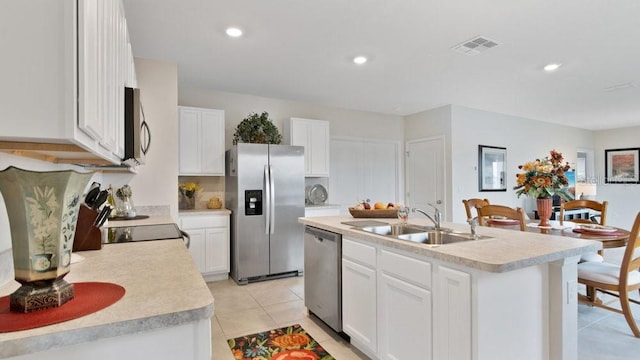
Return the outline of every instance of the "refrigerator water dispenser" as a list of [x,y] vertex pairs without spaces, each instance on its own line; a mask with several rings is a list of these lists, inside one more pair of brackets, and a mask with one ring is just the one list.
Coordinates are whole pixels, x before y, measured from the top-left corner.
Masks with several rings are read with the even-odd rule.
[[263,205],[262,196],[262,190],[245,190],[245,215],[249,216],[252,215],[262,215],[263,211],[262,210],[262,203]]

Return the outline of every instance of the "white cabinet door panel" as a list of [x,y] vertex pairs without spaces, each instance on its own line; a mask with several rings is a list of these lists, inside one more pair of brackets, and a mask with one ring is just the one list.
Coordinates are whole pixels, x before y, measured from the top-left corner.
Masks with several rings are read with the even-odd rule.
[[210,229],[206,229],[206,262],[205,272],[207,273],[216,272],[224,272],[229,270],[229,243],[228,228],[214,228]]
[[179,142],[179,173],[192,173],[200,171],[200,163],[201,151],[199,141],[195,140],[200,137],[200,116],[197,111],[188,109],[180,109]]
[[193,258],[200,272],[202,273],[206,271],[206,251],[205,230],[201,229],[195,230],[184,230],[190,235],[190,240],[189,251]]
[[373,354],[377,353],[377,331],[376,270],[361,265],[343,258],[342,263],[343,325],[343,331],[351,336],[351,340],[361,346],[367,351]]
[[224,174],[225,161],[224,146],[224,112],[220,111],[212,111],[210,112],[203,112],[202,117],[201,139],[202,143],[202,173],[213,173]]
[[471,319],[471,278],[470,274],[443,266],[438,266],[437,278],[434,290],[435,300],[435,308],[439,310],[434,314],[434,336],[434,359],[443,360],[472,360],[471,348],[472,346],[471,339],[472,326]]
[[381,318],[379,323],[380,335],[380,358],[387,360],[420,359],[432,359],[432,340],[431,292],[388,275],[383,274],[381,278],[380,301],[380,314]]

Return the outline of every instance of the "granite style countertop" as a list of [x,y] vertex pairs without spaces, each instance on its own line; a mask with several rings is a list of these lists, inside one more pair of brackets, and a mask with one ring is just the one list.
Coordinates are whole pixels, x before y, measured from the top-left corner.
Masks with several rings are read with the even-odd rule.
[[[126,291],[124,297],[111,306],[89,315],[65,322],[28,330],[0,334],[0,358],[49,350],[54,348],[157,329],[166,328],[210,318],[214,309],[214,300],[206,284],[181,239],[109,244],[105,244],[101,250],[77,252],[85,259],[80,262],[71,265],[71,270],[64,279],[70,282],[109,282],[123,286]],[[8,295],[20,286],[17,282],[13,281],[0,287],[0,296]]]
[[[349,215],[334,216],[299,218],[301,223],[341,234],[346,237],[382,245],[447,262],[485,271],[500,273],[580,255],[584,253],[596,251],[602,248],[602,244],[598,241],[588,240],[487,227],[477,227],[478,235],[491,238],[460,242],[438,246],[428,246],[385,236],[365,232],[353,226],[342,224],[342,222],[365,221],[378,221],[393,224],[397,223],[398,219],[374,218],[369,219],[361,218],[354,218]],[[441,227],[469,233],[471,227],[467,224],[445,223]],[[424,226],[434,225],[425,218],[410,218],[408,223]]]

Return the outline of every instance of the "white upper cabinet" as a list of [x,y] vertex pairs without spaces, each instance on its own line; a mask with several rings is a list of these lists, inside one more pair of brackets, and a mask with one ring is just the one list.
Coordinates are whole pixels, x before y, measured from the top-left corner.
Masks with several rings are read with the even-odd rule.
[[3,38],[3,50],[8,54],[17,55],[4,57],[3,67],[10,70],[3,73],[3,85],[0,89],[0,117],[3,129],[0,140],[15,142],[30,142],[44,144],[73,144],[109,163],[119,164],[123,155],[124,127],[124,88],[133,72],[133,58],[128,39],[125,16],[121,0],[36,0],[32,1],[13,1],[0,12],[0,22],[15,35]]
[[285,141],[292,145],[305,147],[305,176],[310,177],[329,177],[329,151],[330,141],[329,122],[327,121],[297,118],[291,118],[287,124],[285,121],[285,129],[284,133]]
[[179,175],[198,176],[225,176],[225,161],[224,157],[225,137],[225,124],[224,111],[220,110],[190,107],[181,107],[179,109]]

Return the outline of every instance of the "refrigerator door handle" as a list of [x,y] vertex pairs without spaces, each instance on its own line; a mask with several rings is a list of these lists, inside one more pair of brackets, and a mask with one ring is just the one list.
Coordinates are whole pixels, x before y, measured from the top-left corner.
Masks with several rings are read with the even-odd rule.
[[274,234],[275,230],[275,182],[273,176],[273,170],[269,164],[269,179],[270,177],[269,183],[271,188],[270,191],[270,198],[269,202],[270,210],[270,217],[269,215],[270,223],[270,234]]
[[270,234],[271,214],[271,179],[269,165],[264,165],[264,184],[265,194],[264,199],[265,205],[264,203],[265,213],[265,234]]

